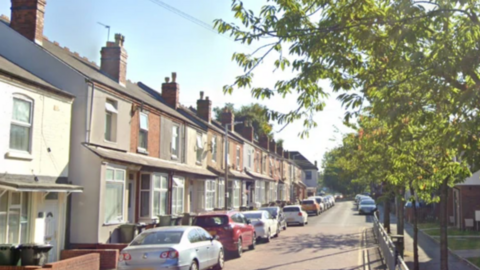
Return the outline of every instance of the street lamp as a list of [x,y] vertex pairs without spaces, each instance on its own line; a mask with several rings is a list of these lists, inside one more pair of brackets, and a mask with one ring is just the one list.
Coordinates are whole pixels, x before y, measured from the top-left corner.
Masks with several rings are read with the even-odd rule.
[[[232,125],[232,124],[227,123],[226,125],[225,123],[225,135],[224,133],[225,139],[225,154],[224,158],[225,168],[225,174],[224,179],[225,177],[224,194],[224,207],[227,212],[228,210],[227,200],[228,198],[228,151],[229,150],[228,143],[228,127]],[[244,123],[241,121],[235,121],[233,124],[234,127],[237,124]],[[232,190],[233,192],[233,187]]]

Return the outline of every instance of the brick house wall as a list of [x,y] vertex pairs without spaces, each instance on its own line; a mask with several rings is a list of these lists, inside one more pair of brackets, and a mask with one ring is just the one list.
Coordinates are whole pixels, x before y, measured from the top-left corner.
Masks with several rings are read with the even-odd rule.
[[459,202],[460,200],[460,220],[461,228],[465,228],[465,219],[475,219],[475,210],[480,211],[480,186],[461,186],[457,187],[460,191]]
[[[148,111],[148,135],[147,150],[149,156],[159,158],[160,156],[160,145],[161,141],[160,136],[160,116],[159,112],[155,111]],[[130,151],[137,154],[138,141],[140,129],[140,125],[139,121],[140,115],[140,110],[135,110],[131,119],[131,132]]]
[[[224,145],[224,135],[214,131],[212,129],[208,129],[207,136],[207,144],[208,148],[207,155],[207,165],[212,167],[218,170],[222,170],[223,169],[224,155],[223,149]],[[212,144],[212,139],[215,135],[216,137],[216,157],[215,162],[213,161],[212,156],[213,151]]]

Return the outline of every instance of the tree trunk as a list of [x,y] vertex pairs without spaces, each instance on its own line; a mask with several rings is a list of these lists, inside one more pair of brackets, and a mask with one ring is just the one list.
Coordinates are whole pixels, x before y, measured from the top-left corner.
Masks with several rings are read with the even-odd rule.
[[402,188],[399,195],[397,197],[397,234],[400,235],[404,235],[404,196],[404,188]]
[[390,192],[388,193],[385,201],[384,210],[383,220],[384,228],[386,231],[386,232],[390,234],[391,233],[390,222],[391,204],[390,200],[391,196],[390,197],[391,193]]
[[447,203],[448,195],[448,177],[443,180],[443,181],[440,187],[440,210],[439,208],[440,216],[440,270],[448,270],[448,241],[447,228],[448,224],[447,209],[448,201]]
[[413,197],[412,203],[413,217],[413,233],[414,231],[413,238],[413,245],[414,259],[413,270],[419,270],[418,246],[418,225],[417,212],[415,196],[415,192],[412,185],[410,185],[410,190],[411,194]]

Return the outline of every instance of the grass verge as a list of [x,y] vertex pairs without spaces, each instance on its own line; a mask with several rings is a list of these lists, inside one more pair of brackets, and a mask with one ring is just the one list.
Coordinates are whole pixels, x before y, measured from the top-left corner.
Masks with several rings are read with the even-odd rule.
[[468,258],[467,260],[474,264],[475,265],[480,268],[480,257],[476,257],[474,258]]

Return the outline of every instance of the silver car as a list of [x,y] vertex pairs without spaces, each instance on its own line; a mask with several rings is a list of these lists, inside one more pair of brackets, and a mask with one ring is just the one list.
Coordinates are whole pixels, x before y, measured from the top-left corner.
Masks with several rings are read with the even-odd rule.
[[173,227],[164,227],[152,229],[143,232],[134,239],[126,248],[122,250],[119,256],[119,270],[158,270],[162,269],[177,270],[192,270],[207,269],[213,267],[216,269],[223,269],[224,265],[224,253],[222,244],[218,241],[202,228],[194,226],[175,226]]

